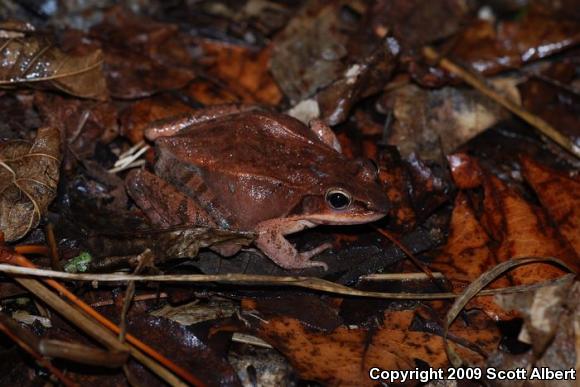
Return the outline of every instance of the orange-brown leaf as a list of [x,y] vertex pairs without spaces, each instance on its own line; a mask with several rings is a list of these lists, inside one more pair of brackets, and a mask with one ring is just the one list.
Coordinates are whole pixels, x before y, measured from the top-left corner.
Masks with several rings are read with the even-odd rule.
[[522,158],[522,165],[525,178],[532,187],[538,196],[542,204],[557,225],[560,231],[572,245],[577,255],[580,255],[580,182],[577,178],[573,178],[564,174],[541,165],[528,158]]
[[[491,240],[476,218],[465,194],[460,192],[456,198],[450,226],[449,236],[445,248],[435,259],[431,266],[435,270],[442,272],[452,283],[454,288],[460,291],[486,271],[499,263],[490,247]],[[482,309],[486,313],[496,319],[506,319],[512,316],[495,304],[493,297],[477,297],[469,303],[469,307]],[[490,284],[490,288],[505,287],[510,286],[510,281],[503,276]]]
[[263,103],[271,105],[276,105],[282,100],[282,93],[269,72],[269,62],[271,53],[271,49],[267,48],[260,51],[254,51],[248,48],[210,41],[202,41],[201,45],[205,53],[205,56],[211,58],[211,65],[208,69],[209,73],[228,83],[229,89],[236,93],[241,97],[243,102],[249,103],[254,102]]
[[[256,334],[282,352],[290,361],[302,379],[315,380],[329,386],[373,386],[379,384],[369,379],[368,370],[373,367],[390,370],[415,369],[417,360],[426,362],[432,367],[438,368],[446,366],[448,362],[441,337],[431,333],[411,330],[411,325],[415,314],[411,310],[387,312],[384,317],[384,323],[375,330],[364,328],[351,329],[341,326],[330,332],[316,331],[309,328],[296,319],[287,317],[275,317],[260,325]],[[496,348],[498,340],[497,331],[489,325],[487,320],[469,319],[475,324],[456,328],[452,333],[472,342],[476,341],[486,350],[490,351]],[[474,365],[483,362],[481,356],[460,346],[460,354]]]
[[[489,176],[485,183],[486,198],[484,203],[485,213],[489,215],[487,219],[494,219],[494,223],[488,223],[488,227],[493,227],[501,230],[502,239],[496,254],[500,262],[515,258],[539,256],[559,258],[573,267],[578,267],[578,260],[575,252],[548,220],[543,210],[526,201],[521,195],[494,176]],[[565,273],[562,269],[546,264],[532,264],[512,270],[511,275],[515,284],[528,284],[559,277]]]

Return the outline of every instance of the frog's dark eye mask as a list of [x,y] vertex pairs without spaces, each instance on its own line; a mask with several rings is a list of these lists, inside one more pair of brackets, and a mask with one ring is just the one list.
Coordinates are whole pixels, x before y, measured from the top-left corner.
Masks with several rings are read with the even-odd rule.
[[351,205],[352,201],[352,197],[349,193],[342,189],[338,188],[332,188],[327,191],[325,195],[325,199],[328,205],[333,209],[338,210],[342,210],[346,209]]

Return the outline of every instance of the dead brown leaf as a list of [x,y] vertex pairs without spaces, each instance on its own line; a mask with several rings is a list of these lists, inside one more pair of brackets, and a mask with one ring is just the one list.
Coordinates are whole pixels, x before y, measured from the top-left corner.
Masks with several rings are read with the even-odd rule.
[[93,157],[97,143],[107,144],[114,140],[119,134],[117,119],[117,110],[111,102],[103,102],[91,101],[68,98],[50,93],[37,92],[34,99],[35,105],[46,125],[59,128],[62,134],[63,142],[67,144],[63,158],[65,170],[71,170],[78,160],[83,160]]
[[417,152],[423,159],[438,160],[443,147],[443,153],[448,154],[465,142],[501,120],[510,117],[504,109],[475,90],[446,87],[434,90],[429,90],[412,85],[408,85],[393,91],[385,97],[392,102],[395,121],[389,136],[389,144],[398,146],[402,154],[406,156],[413,152]]
[[[514,190],[509,187],[495,176],[490,176],[485,183],[484,216],[482,220],[490,234],[500,237],[500,245],[496,253],[501,262],[509,259],[521,257],[554,257],[562,260],[574,268],[578,268],[578,257],[558,231],[549,221],[543,209],[537,207],[528,202]],[[554,266],[546,264],[536,264],[514,269],[510,274],[516,284],[528,284],[559,277],[566,272]]]
[[[543,209],[527,201],[522,195],[495,176],[480,167],[476,159],[463,154],[449,157],[454,179],[459,187],[474,188],[481,186],[483,190],[483,200],[479,200],[476,194],[471,196],[476,207],[482,211],[479,221],[488,235],[498,246],[493,249],[498,262],[520,257],[554,257],[560,259],[573,268],[578,268],[579,264],[577,255],[570,245],[548,219],[547,215]],[[515,269],[509,275],[516,285],[535,283],[544,280],[556,278],[566,273],[560,269],[548,264],[538,263]]]
[[204,52],[204,60],[209,74],[221,80],[227,84],[229,91],[238,95],[242,102],[253,103],[261,103],[275,106],[282,100],[282,93],[269,72],[269,63],[272,49],[268,48],[257,50],[246,47],[217,42],[208,40],[204,40],[199,43]]
[[395,37],[401,41],[402,46],[406,49],[412,49],[452,35],[461,27],[461,22],[470,10],[466,2],[459,0],[436,0],[432,1],[410,0],[379,0],[374,3],[369,12],[370,19],[368,26],[375,34],[388,31],[392,31]]
[[524,107],[550,124],[573,142],[576,146],[580,146],[580,116],[578,108],[580,104],[580,95],[574,86],[578,78],[574,62],[578,59],[578,54],[571,53],[571,58],[564,61],[551,64],[548,68],[540,72],[536,72],[525,82],[519,86],[521,93]]
[[488,21],[478,20],[463,31],[454,46],[451,56],[463,63],[468,63],[479,72],[489,75],[508,69],[518,68],[526,63],[553,55],[577,44],[580,40],[580,23],[572,21],[555,19],[534,13],[530,13],[520,20],[514,21],[504,21],[495,26]]
[[313,95],[318,90],[329,85],[342,74],[345,66],[348,39],[357,29],[357,23],[347,18],[341,18],[341,10],[345,7],[351,7],[354,11],[361,7],[365,10],[367,6],[359,1],[348,1],[342,0],[334,2],[324,2],[310,1],[306,2],[280,33],[275,37],[271,65],[272,74],[291,103],[295,104]]
[[108,98],[108,90],[102,70],[103,56],[99,49],[83,56],[70,55],[62,51],[46,38],[37,36],[29,36],[20,38],[0,39],[0,87],[14,87],[23,86],[45,88],[61,91],[78,97],[104,100]]
[[[441,336],[428,332],[416,331],[411,327],[416,313],[411,310],[385,312],[382,324],[375,329],[338,327],[328,332],[314,329],[297,319],[286,316],[274,317],[267,320],[258,319],[257,326],[252,328],[253,333],[272,345],[287,357],[301,378],[320,382],[327,386],[375,386],[381,383],[369,379],[369,368],[376,367],[387,370],[396,370],[415,369],[418,361],[427,363],[430,367],[437,368],[445,367],[448,363]],[[466,325],[456,324],[453,333],[458,337],[463,337],[471,342],[477,341],[478,345],[488,351],[496,349],[499,336],[489,320],[471,317]],[[474,364],[481,364],[483,360],[481,356],[463,347],[458,350]],[[245,306],[252,308],[251,303]]]
[[180,89],[195,77],[194,60],[191,51],[192,42],[184,35],[180,33],[178,26],[170,23],[157,22],[147,16],[137,15],[122,7],[118,6],[109,8],[105,14],[102,22],[91,29],[90,36],[101,43],[104,54],[104,69],[112,96],[123,99],[143,98],[162,91]]
[[143,129],[154,121],[194,111],[190,106],[186,105],[176,98],[164,94],[155,97],[138,101],[123,111],[120,116],[121,128],[121,133],[125,136],[129,138],[132,143],[137,143],[144,139]]
[[538,196],[542,204],[557,225],[560,231],[573,247],[576,253],[580,256],[580,179],[573,177],[539,164],[530,158],[522,158],[522,165],[525,178],[532,187]]
[[[499,263],[491,247],[491,240],[478,221],[472,209],[469,204],[467,195],[461,191],[456,198],[450,226],[449,236],[445,248],[435,259],[431,266],[432,269],[440,271],[451,281],[455,288],[459,291],[474,281],[482,274]],[[512,316],[496,305],[492,297],[478,297],[471,301],[468,306],[482,309],[486,313],[496,319],[506,319]],[[512,284],[506,277],[501,277],[490,284],[490,288],[506,287]]]
[[7,241],[12,241],[21,238],[31,229],[36,226],[46,211],[48,206],[55,196],[59,176],[60,154],[60,135],[58,129],[50,127],[39,128],[33,144],[26,141],[11,141],[0,145],[0,230],[4,231],[4,236]]

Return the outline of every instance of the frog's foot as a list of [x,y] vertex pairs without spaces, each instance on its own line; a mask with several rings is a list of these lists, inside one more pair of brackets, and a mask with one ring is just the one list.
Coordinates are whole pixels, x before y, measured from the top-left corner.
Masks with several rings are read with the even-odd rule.
[[310,260],[312,257],[333,246],[329,243],[325,243],[311,250],[303,252],[298,252],[294,246],[284,236],[290,234],[315,226],[312,222],[302,220],[273,219],[259,223],[256,227],[257,237],[255,241],[256,246],[274,262],[285,269],[302,269],[314,267],[321,267],[326,271],[328,268],[327,264],[323,262]]

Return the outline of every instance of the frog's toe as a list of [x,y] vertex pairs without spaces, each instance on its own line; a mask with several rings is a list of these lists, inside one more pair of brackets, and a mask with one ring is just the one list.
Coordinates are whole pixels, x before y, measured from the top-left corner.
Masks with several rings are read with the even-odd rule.
[[311,260],[311,258],[332,247],[332,243],[324,243],[311,250],[304,252],[298,254],[298,260],[300,263],[301,268],[322,267],[326,272],[328,269],[328,265],[321,261],[317,261]]
[[328,266],[325,262],[319,261],[308,260],[310,259],[303,261],[300,266],[300,269],[305,269],[310,268],[319,267],[326,271],[328,270]]
[[333,247],[331,243],[327,242],[322,244],[315,248],[305,252],[300,253],[299,255],[306,260],[310,260],[313,256],[317,255],[324,251]]

